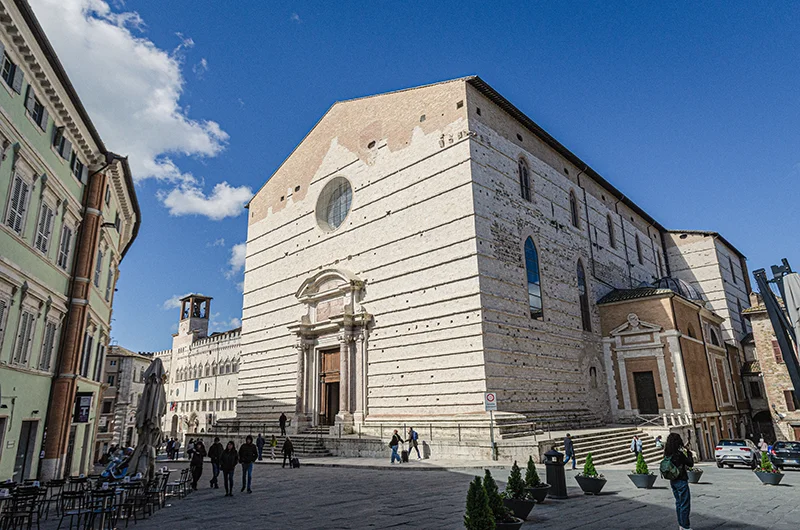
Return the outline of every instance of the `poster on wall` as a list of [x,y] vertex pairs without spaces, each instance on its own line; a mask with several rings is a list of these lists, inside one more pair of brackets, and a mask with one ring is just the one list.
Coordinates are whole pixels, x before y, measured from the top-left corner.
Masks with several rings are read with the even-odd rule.
[[87,423],[89,420],[89,416],[91,408],[93,393],[79,393],[76,394],[74,414],[73,419],[73,423]]

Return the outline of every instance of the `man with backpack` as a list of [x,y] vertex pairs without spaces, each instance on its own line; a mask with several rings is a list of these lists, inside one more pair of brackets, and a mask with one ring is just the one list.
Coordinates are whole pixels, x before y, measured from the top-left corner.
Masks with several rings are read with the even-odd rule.
[[220,458],[224,450],[219,438],[220,437],[215,437],[214,442],[207,452],[212,465],[212,478],[210,482],[210,487],[218,489],[218,478],[220,470]]
[[403,441],[402,437],[399,435],[398,430],[395,429],[391,441],[388,443],[392,451],[391,460],[391,464],[395,464],[395,459],[400,463],[402,463],[402,459],[398,453],[398,449],[400,445]]
[[685,446],[679,434],[671,432],[667,439],[664,451],[664,457],[660,465],[660,470],[662,478],[669,480],[675,501],[677,518],[681,530],[691,530],[690,525],[691,497],[688,481],[688,471],[694,464],[691,454]]
[[565,456],[564,464],[565,466],[570,459],[572,460],[572,469],[575,470],[576,468],[576,458],[574,453],[574,449],[573,442],[569,433],[567,433],[563,441]]
[[416,450],[418,456],[418,460],[422,459],[420,453],[418,446],[418,433],[412,429],[414,427],[410,427],[408,431],[409,436],[407,440],[409,444],[409,457],[412,450]]

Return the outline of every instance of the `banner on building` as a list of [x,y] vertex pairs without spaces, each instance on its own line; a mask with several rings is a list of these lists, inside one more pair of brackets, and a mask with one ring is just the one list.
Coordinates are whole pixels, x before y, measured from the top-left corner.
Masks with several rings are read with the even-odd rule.
[[79,393],[76,394],[73,421],[75,423],[87,423],[89,420],[89,416],[91,408],[93,393]]

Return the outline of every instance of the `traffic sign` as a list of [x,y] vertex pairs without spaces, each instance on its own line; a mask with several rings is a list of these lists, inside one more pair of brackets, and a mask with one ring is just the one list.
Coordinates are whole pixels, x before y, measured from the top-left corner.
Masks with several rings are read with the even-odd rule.
[[497,409],[496,393],[492,392],[486,392],[484,397],[485,409],[487,411],[493,411]]

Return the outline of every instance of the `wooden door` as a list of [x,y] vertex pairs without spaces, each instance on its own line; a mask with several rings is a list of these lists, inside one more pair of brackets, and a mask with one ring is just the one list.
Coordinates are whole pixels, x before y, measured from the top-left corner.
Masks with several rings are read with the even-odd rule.
[[652,371],[645,372],[633,372],[634,384],[636,392],[638,408],[640,414],[658,414],[659,410],[654,379]]
[[334,425],[335,417],[339,410],[339,392],[340,370],[340,349],[320,351],[320,391],[319,395],[320,409],[319,423],[322,425]]

